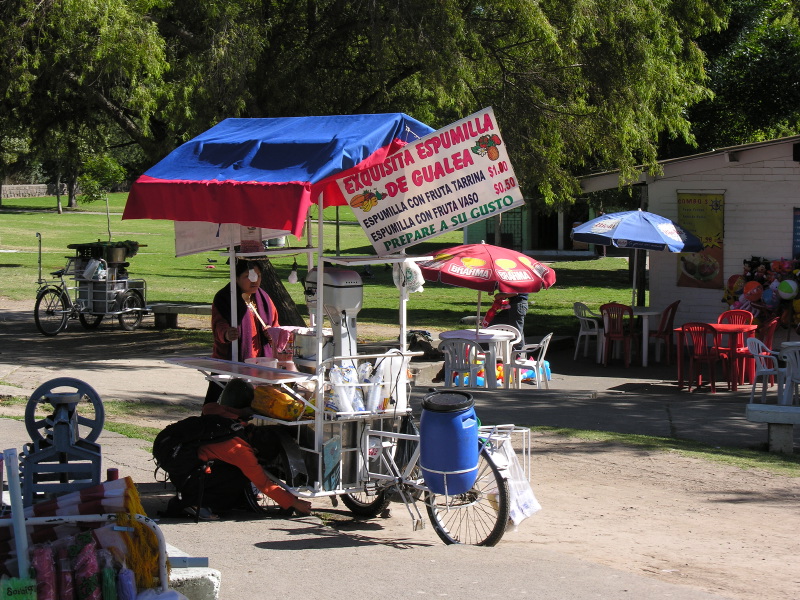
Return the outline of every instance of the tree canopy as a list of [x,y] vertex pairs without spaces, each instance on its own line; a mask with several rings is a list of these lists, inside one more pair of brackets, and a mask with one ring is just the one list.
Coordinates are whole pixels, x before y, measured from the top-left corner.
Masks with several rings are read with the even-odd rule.
[[87,145],[103,152],[123,143],[135,145],[139,153],[128,152],[125,165],[134,176],[164,156],[169,150],[224,118],[403,112],[438,128],[487,106],[493,105],[525,194],[552,203],[569,202],[578,190],[575,176],[590,169],[617,168],[631,176],[637,164],[654,164],[658,158],[659,136],[692,141],[688,107],[711,97],[699,38],[724,27],[730,3],[725,0],[444,0],[385,0],[373,2],[354,0],[5,0],[0,9],[5,26],[0,32],[0,45],[7,58],[0,67],[0,131],[7,132],[12,123],[24,125],[34,145],[53,132],[84,137]]
[[796,4],[785,0],[733,0],[733,15],[726,31],[719,35],[701,38],[700,43],[708,57],[709,86],[714,95],[692,108],[689,114],[700,149],[704,150],[775,138],[800,132],[800,22]]

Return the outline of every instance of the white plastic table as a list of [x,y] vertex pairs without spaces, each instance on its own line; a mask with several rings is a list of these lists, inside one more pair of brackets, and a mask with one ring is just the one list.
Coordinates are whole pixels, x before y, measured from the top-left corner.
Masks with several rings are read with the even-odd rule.
[[[440,340],[461,338],[488,345],[486,356],[486,365],[496,365],[497,356],[510,356],[511,349],[510,342],[516,337],[512,332],[499,329],[462,329],[458,330],[443,331],[439,335]],[[488,389],[497,389],[496,377],[488,376],[488,371],[485,377]],[[498,352],[498,345],[501,350]]]

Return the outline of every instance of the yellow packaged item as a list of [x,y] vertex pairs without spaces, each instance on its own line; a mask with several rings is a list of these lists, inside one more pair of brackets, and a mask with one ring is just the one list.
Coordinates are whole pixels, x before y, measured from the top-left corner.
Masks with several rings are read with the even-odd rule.
[[265,385],[255,387],[254,397],[251,406],[256,413],[273,418],[289,421],[294,421],[299,419],[303,415],[305,407],[303,403],[287,394],[272,386]]

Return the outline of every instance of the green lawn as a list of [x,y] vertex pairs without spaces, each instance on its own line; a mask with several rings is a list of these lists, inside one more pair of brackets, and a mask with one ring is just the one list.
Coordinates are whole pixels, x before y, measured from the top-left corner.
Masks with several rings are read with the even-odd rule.
[[[0,296],[18,300],[34,297],[38,272],[38,231],[42,237],[42,270],[45,275],[64,266],[67,256],[75,254],[67,248],[69,244],[108,240],[108,227],[104,203],[82,204],[59,215],[55,210],[55,198],[3,199],[0,222]],[[148,303],[163,301],[209,302],[217,290],[228,280],[225,257],[216,251],[178,258],[174,257],[174,237],[172,221],[120,220],[127,194],[112,194],[109,199],[112,240],[136,240],[141,246],[139,253],[130,260],[130,277],[146,279]],[[526,323],[526,335],[542,335],[553,330],[558,335],[574,335],[578,325],[572,314],[572,303],[579,300],[595,309],[602,303],[610,301],[630,302],[630,286],[626,259],[612,257],[597,260],[552,262],[557,274],[556,286],[531,296],[531,306]],[[424,292],[411,295],[408,305],[408,321],[411,328],[458,328],[463,316],[475,314],[478,292],[439,284],[426,284]],[[364,306],[357,318],[366,323],[397,323],[398,295],[392,281],[392,271],[380,264],[373,267],[374,279],[364,279]],[[339,209],[340,226],[337,230],[341,254],[375,254],[348,206]],[[463,242],[462,233],[456,231],[415,246],[409,253],[424,254]],[[337,235],[334,208],[324,212],[325,223],[325,254],[335,254]],[[284,281],[292,267],[293,256],[276,257],[271,261]],[[287,284],[286,286],[302,313],[306,315],[302,286]],[[305,241],[289,236],[291,246],[305,245]],[[303,256],[298,256],[301,280],[305,273]],[[490,296],[483,294],[484,311],[491,302]]]

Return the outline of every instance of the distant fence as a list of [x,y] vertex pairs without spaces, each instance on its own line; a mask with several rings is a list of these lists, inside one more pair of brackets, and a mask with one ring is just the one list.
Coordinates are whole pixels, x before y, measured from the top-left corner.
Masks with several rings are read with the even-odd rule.
[[[56,196],[56,184],[33,184],[29,185],[2,185],[2,199],[39,197],[52,196]],[[66,196],[67,190],[67,184],[61,184],[61,194]]]

